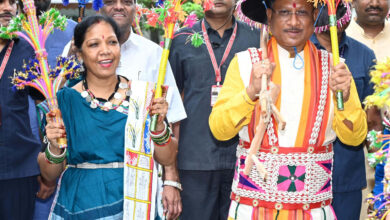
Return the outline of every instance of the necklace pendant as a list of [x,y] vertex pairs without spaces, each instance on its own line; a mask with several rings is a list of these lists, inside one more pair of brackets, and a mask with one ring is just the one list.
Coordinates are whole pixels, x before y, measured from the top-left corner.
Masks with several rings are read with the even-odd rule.
[[118,100],[121,99],[122,95],[120,93],[116,92],[114,95],[114,99]]
[[87,91],[83,91],[82,93],[81,91],[81,95],[84,99],[85,98],[89,95]]
[[129,101],[125,100],[122,102],[122,106],[127,107],[129,106]]
[[89,96],[85,97],[85,98],[87,102],[91,102],[92,100],[91,96],[87,95]]
[[127,89],[128,88],[128,84],[126,83],[121,82],[119,85],[119,88],[123,89]]
[[104,111],[108,111],[108,110],[112,109],[112,103],[108,101],[109,102],[105,102],[103,106],[105,110],[106,109],[108,109]]
[[90,104],[90,107],[93,109],[97,108],[98,104],[97,105],[97,100],[92,100]]
[[122,106],[119,106],[116,110],[121,113],[123,113],[124,109]]

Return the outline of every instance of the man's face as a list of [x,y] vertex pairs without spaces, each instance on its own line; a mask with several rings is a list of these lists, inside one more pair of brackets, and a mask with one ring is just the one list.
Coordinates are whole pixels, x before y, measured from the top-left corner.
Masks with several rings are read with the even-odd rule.
[[44,12],[48,10],[50,6],[51,2],[51,0],[35,0],[34,2],[36,9],[37,14],[38,16],[42,14],[42,12]]
[[101,14],[106,15],[114,19],[118,25],[121,31],[125,31],[130,30],[134,17],[135,13],[135,7],[134,0],[103,0],[104,5],[100,10]]
[[387,14],[389,10],[389,4],[388,0],[354,0],[353,2],[353,6],[355,9],[357,15],[357,19],[358,23],[368,24],[373,25],[379,25],[383,24]]
[[16,14],[17,8],[16,1],[14,0],[0,0],[0,25],[3,26],[8,26],[9,23],[13,16],[14,17]]
[[314,32],[314,12],[312,3],[309,3],[305,0],[276,0],[272,7],[272,8],[267,9],[267,17],[270,28],[272,34],[276,39],[279,45],[286,49],[293,48],[291,47],[303,48],[306,42]]
[[226,17],[232,15],[232,14],[234,7],[234,0],[215,0],[213,1],[214,5],[211,9],[211,10],[204,12],[207,14],[205,15],[216,17]]

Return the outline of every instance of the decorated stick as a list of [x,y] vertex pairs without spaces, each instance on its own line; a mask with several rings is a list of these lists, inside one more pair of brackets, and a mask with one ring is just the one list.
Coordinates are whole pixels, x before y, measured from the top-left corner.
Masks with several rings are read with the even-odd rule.
[[[36,55],[36,59],[33,59],[23,66],[23,71],[15,73],[13,80],[14,88],[18,89],[22,89],[26,86],[30,86],[36,89],[43,94],[48,101],[49,108],[54,112],[56,112],[56,117],[55,119],[58,123],[61,119],[61,115],[59,111],[55,95],[59,88],[63,77],[77,76],[80,67],[75,61],[74,59],[59,58],[56,69],[50,70],[47,60],[47,53],[45,49],[45,43],[48,36],[55,27],[59,28],[63,30],[67,21],[65,17],[60,16],[59,12],[54,9],[45,12],[38,23],[35,6],[33,0],[23,0],[24,10],[27,16],[27,18],[22,14],[12,19],[9,26],[0,28],[0,37],[10,39],[16,36],[19,36],[25,39],[34,48]],[[60,138],[56,140],[61,148],[67,147],[66,138]]]
[[[266,125],[265,118],[260,116],[260,120],[257,127],[256,128],[256,132],[254,137],[251,143],[245,162],[245,167],[243,172],[245,175],[249,175],[253,166],[253,163],[257,160],[259,160],[255,157],[253,158],[259,150],[262,141],[266,130]],[[264,173],[262,172],[266,170],[263,167],[262,169],[258,170],[262,178],[266,178],[267,172]],[[257,165],[257,167],[261,166],[263,165]]]
[[[255,164],[260,175],[264,180],[267,176],[267,172],[262,164],[257,160],[256,154],[259,150],[262,141],[269,121],[270,112],[270,108],[267,106],[271,104],[269,101],[269,95],[267,86],[268,86],[267,78],[266,74],[263,74],[261,82],[262,86],[259,96],[259,98],[261,109],[261,115],[258,124],[256,128],[255,135],[251,143],[249,151],[245,161],[245,167],[243,172],[245,175],[249,175],[254,163]],[[260,41],[260,45],[262,50],[262,62],[268,58],[267,48],[268,34],[266,27],[263,24],[262,28],[262,32]]]
[[[328,8],[329,21],[330,31],[331,42],[333,58],[333,65],[336,66],[339,62],[339,48],[337,32],[337,24],[336,9],[335,0],[327,0]],[[343,95],[342,90],[337,90],[336,95],[337,105],[337,109],[340,111],[344,110]]]
[[[260,46],[262,49],[262,61],[263,63],[265,59],[268,59],[267,47],[268,41],[268,33],[266,25],[262,25],[261,38],[260,42]],[[267,102],[266,98],[261,94],[265,94],[265,93],[267,89],[267,75],[265,74],[263,74],[261,83],[262,85],[260,94],[261,110],[262,114],[265,115],[267,114]]]
[[[171,44],[173,36],[174,28],[177,18],[178,17],[172,16],[166,23],[164,29],[165,34],[164,39],[164,45],[160,63],[159,72],[156,88],[155,94],[155,98],[160,98],[162,95],[162,84],[163,86],[165,80],[166,68],[168,60],[170,49]],[[150,130],[155,131],[157,123],[158,116],[156,113],[152,118]],[[179,10],[181,0],[173,0],[172,4],[174,8],[173,14]],[[165,3],[164,6],[165,8]]]

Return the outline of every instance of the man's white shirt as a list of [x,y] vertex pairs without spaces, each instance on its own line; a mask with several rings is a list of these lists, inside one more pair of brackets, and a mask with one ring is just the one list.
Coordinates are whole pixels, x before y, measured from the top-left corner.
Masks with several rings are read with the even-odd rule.
[[[121,56],[119,65],[116,72],[117,74],[125,77],[130,80],[139,80],[151,82],[157,82],[160,63],[162,52],[162,48],[155,43],[132,32],[126,42],[121,45]],[[168,121],[171,123],[177,122],[186,118],[187,116],[182,101],[181,96],[178,90],[169,62],[168,63],[166,69],[165,83],[164,84],[169,86],[168,92],[166,98],[169,105],[167,116]],[[63,55],[67,56],[67,51],[69,51],[69,43],[64,49]]]

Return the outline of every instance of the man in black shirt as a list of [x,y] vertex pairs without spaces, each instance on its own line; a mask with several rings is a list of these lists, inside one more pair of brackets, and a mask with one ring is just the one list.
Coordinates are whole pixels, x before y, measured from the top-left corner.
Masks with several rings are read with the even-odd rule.
[[[230,199],[231,186],[234,172],[235,152],[238,141],[237,137],[225,142],[217,141],[212,135],[208,124],[208,120],[213,104],[217,97],[220,87],[223,83],[228,66],[235,53],[245,50],[250,47],[259,47],[260,32],[237,20],[233,16],[235,0],[214,1],[214,7],[205,13],[205,19],[196,23],[192,28],[182,28],[172,42],[171,53],[169,59],[179,90],[182,94],[184,104],[188,117],[179,124],[180,129],[178,161],[179,176],[183,187],[182,197],[183,211],[180,219],[202,219],[206,220],[227,219]],[[186,42],[189,34],[195,32],[203,34],[205,43],[197,48]]]
[[[37,179],[39,172],[37,161],[37,156],[41,148],[39,141],[32,134],[29,122],[28,107],[28,89],[13,91],[11,80],[15,70],[20,71],[25,61],[34,57],[34,52],[31,46],[23,39],[14,39],[12,40],[0,39],[0,109],[1,113],[0,118],[1,125],[0,126],[0,219],[10,219],[25,220],[32,219],[33,215],[35,198],[38,186]],[[16,13],[16,2],[13,0],[4,0],[0,2],[0,25],[7,26],[12,18]]]

